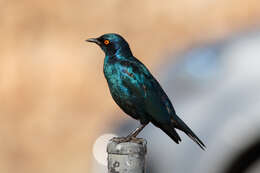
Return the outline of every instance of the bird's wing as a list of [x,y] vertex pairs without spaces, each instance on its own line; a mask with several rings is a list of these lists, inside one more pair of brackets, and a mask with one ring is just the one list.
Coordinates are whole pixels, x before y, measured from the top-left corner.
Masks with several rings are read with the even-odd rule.
[[126,87],[131,90],[131,93],[143,103],[139,103],[138,107],[142,107],[141,110],[143,110],[145,115],[147,115],[147,120],[151,121],[155,125],[161,129],[177,143],[178,143],[182,140],[177,133],[174,128],[175,127],[174,123],[176,123],[175,119],[176,115],[170,101],[158,82],[156,80],[149,71],[140,61],[137,60],[132,62],[130,61],[125,62],[121,62],[121,66],[122,70],[126,79],[123,80]]
[[143,110],[145,110],[147,114],[157,122],[160,123],[169,123],[172,117],[171,115],[176,113],[175,112],[167,96],[163,90],[160,85],[149,71],[141,62],[136,59],[133,61],[121,61],[121,69],[127,79],[125,80],[124,85],[131,90],[132,95],[136,95],[136,97],[142,97],[144,102],[142,106],[144,106]]

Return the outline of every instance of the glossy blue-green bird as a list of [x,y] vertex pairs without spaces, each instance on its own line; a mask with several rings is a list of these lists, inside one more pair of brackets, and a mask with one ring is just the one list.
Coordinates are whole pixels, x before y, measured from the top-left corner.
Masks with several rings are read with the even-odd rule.
[[91,38],[86,40],[86,41],[95,43],[101,47],[105,54],[103,70],[112,96],[114,100],[117,104],[124,112],[140,122],[141,126],[136,129],[125,138],[121,138],[121,142],[129,141],[137,136],[144,127],[150,122],[165,132],[171,139],[177,143],[178,143],[182,140],[174,128],[179,129],[185,133],[204,150],[205,146],[203,143],[181,119],[177,115],[168,97],[158,82],[149,71],[145,65],[136,58],[134,57],[126,40],[122,36],[112,33],[105,34],[97,38]]

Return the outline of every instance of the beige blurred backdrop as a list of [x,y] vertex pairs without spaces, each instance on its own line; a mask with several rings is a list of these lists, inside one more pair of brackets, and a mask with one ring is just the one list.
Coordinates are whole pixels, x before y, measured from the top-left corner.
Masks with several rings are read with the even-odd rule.
[[83,173],[90,172],[91,164],[92,145],[99,134],[119,121],[126,118],[115,104],[110,96],[108,88],[102,72],[104,55],[100,48],[92,44],[88,44],[84,40],[90,37],[96,37],[109,32],[121,33],[128,41],[135,55],[149,67],[153,73],[164,63],[166,55],[170,52],[179,51],[189,46],[200,42],[222,38],[229,34],[243,30],[258,24],[260,16],[260,4],[258,0],[221,0],[217,1],[205,0],[167,0],[163,1],[147,0],[142,1],[134,0],[130,1],[116,0],[93,1],[87,0],[62,1],[58,0],[49,1],[31,0],[12,1],[2,0],[0,4],[0,130],[0,173],[7,173],[73,173]]

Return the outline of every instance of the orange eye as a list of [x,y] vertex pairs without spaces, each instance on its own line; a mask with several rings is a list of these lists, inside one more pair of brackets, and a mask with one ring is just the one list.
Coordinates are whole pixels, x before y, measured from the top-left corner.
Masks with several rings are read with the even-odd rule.
[[107,45],[111,42],[108,40],[104,40],[104,44]]

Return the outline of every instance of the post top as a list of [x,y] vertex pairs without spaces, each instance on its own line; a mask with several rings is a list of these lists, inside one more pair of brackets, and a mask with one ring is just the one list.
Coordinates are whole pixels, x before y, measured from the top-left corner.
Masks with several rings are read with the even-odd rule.
[[107,146],[107,152],[110,154],[118,154],[123,155],[134,154],[134,153],[138,154],[142,154],[142,155],[146,154],[147,141],[144,139],[140,138],[136,138],[128,142],[119,142],[119,138],[112,138],[109,142]]

